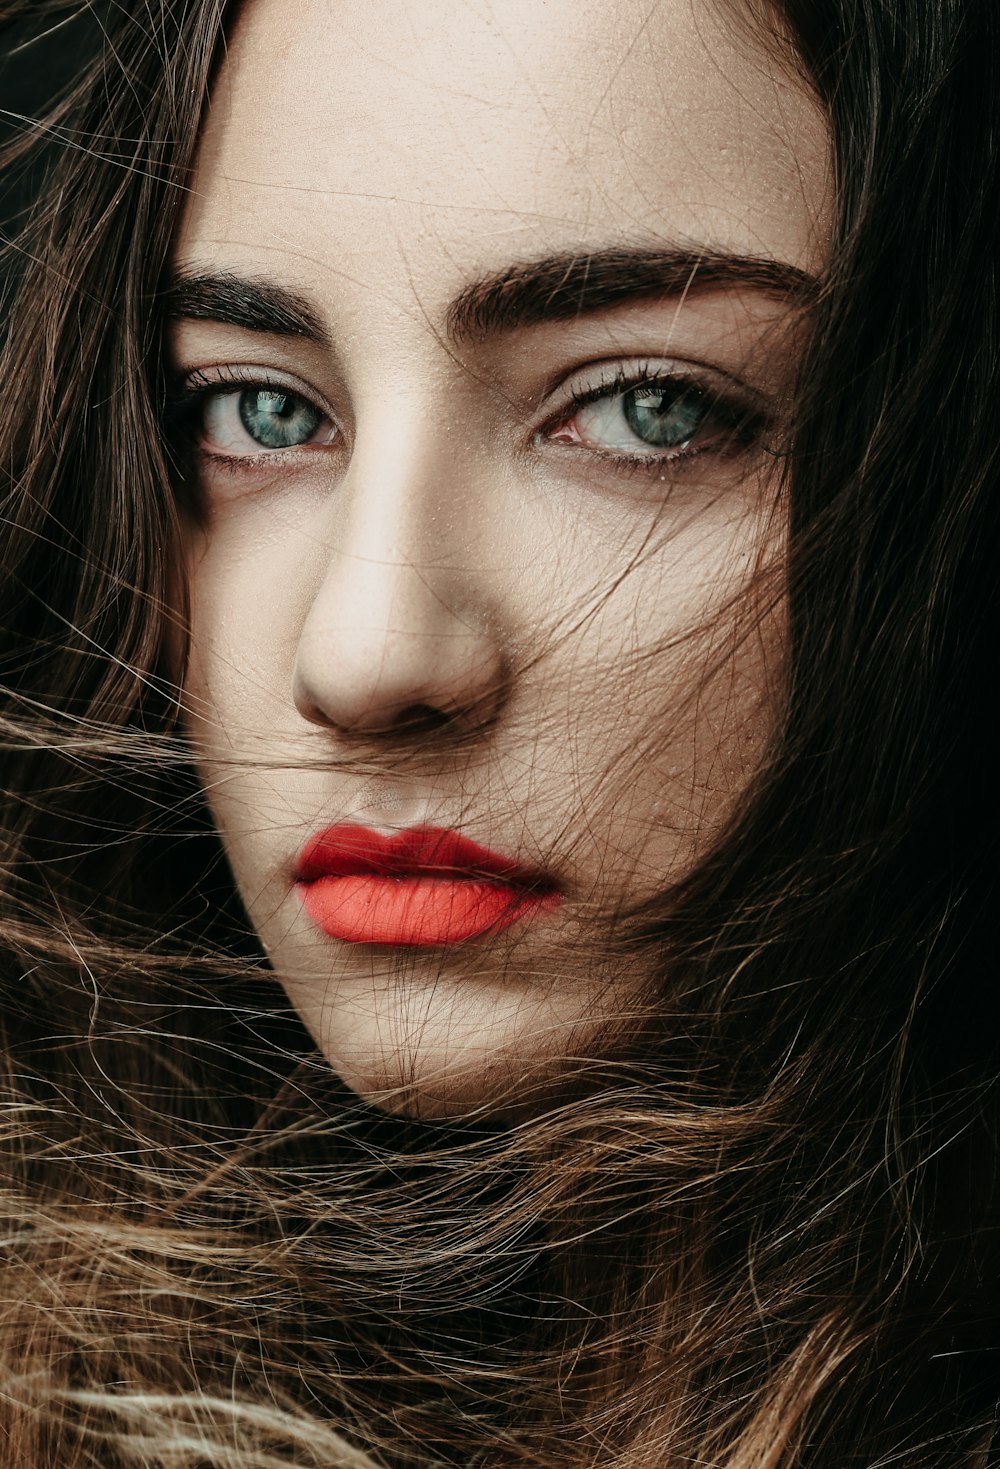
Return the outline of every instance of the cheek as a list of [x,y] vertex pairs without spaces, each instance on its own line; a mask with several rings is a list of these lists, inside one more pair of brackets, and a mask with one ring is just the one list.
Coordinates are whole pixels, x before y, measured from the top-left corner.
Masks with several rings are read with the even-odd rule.
[[587,633],[587,652],[581,649],[576,664],[598,672],[567,706],[569,736],[563,743],[564,771],[579,819],[581,849],[594,876],[594,900],[614,891],[641,900],[684,875],[715,840],[765,759],[780,707],[786,634],[779,544],[769,548],[754,521],[730,536],[700,537],[686,548],[674,544],[653,562],[627,576]]
[[[192,537],[188,553],[189,639],[183,689],[182,722],[206,798],[245,900],[260,887],[271,864],[267,849],[288,824],[288,792],[301,756],[287,713],[294,646],[283,630],[288,598],[279,596],[280,574],[272,583],[264,573],[264,564],[226,536],[200,532]],[[262,840],[262,833],[271,833],[270,843]]]
[[294,664],[296,619],[305,617],[302,547],[292,538],[285,547],[274,533],[274,527],[259,514],[236,517],[192,536],[187,556],[190,617],[190,648],[185,684],[190,722],[213,740],[221,735],[228,746],[238,745],[242,733],[252,733],[257,739],[272,726],[277,709],[284,706]]
[[[589,860],[599,882],[595,898],[609,889],[640,901],[684,876],[713,843],[749,786],[767,749],[776,714],[775,682],[781,642],[760,628],[751,653],[750,644],[725,658],[717,648],[688,649],[686,656],[659,665],[663,683],[657,695],[648,690],[639,695],[624,682],[620,717],[612,752],[595,750],[589,790],[579,805],[586,831],[595,835]],[[578,794],[584,787],[578,769],[574,776]]]

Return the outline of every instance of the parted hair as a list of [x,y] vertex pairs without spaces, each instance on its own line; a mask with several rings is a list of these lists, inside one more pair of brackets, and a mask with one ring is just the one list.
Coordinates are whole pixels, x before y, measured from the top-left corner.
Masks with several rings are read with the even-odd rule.
[[64,6],[6,1],[0,13],[12,49],[79,9],[90,24],[71,83],[30,116],[9,116],[4,168],[20,206],[4,237],[0,329],[0,802],[0,1463],[13,1469],[491,1469],[519,1465],[548,1469],[984,1469],[1000,1462],[1000,1214],[997,1014],[992,893],[997,471],[999,12],[994,0],[723,0],[821,99],[834,143],[838,214],[783,453],[787,661],[773,744],[731,818],[692,872],[633,918],[628,942],[658,957],[656,1001],[633,1037],[571,1089],[510,1125],[423,1123],[380,1115],[347,1095],[287,1009],[236,899],[176,720],[186,625],[177,473],[163,434],[163,286],[207,99],[235,6],[214,0]]

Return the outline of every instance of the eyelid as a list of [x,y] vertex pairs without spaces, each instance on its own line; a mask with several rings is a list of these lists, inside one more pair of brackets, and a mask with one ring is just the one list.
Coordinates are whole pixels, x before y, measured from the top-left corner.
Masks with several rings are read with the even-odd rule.
[[[189,370],[177,370],[173,375],[163,413],[163,428],[168,436],[187,443],[187,451],[194,459],[234,474],[266,466],[276,467],[280,463],[295,464],[306,449],[343,447],[344,433],[343,423],[320,393],[291,373],[257,364],[218,364]],[[280,449],[261,448],[247,453],[225,453],[205,447],[200,441],[204,426],[199,420],[206,404],[212,400],[233,396],[248,387],[266,390],[280,390],[300,398],[318,412],[330,426],[331,436],[325,444],[295,445]]]
[[224,394],[227,388],[234,392],[246,387],[284,389],[301,397],[342,429],[340,420],[327,400],[313,387],[287,371],[254,364],[221,364],[210,368],[204,367],[175,373],[171,384],[170,405],[182,408],[214,392]]
[[663,477],[664,466],[670,465],[674,473],[682,471],[706,452],[712,452],[712,444],[661,449],[589,444],[558,444],[557,433],[595,402],[618,399],[639,386],[669,384],[701,394],[710,404],[710,416],[732,435],[719,441],[717,447],[758,444],[775,427],[778,416],[778,405],[734,376],[703,364],[671,358],[615,357],[584,364],[559,378],[557,401],[543,404],[543,416],[531,430],[531,444],[590,456],[592,461],[632,473],[640,469]]
[[777,406],[769,396],[752,387],[737,375],[705,364],[679,358],[636,355],[632,357],[603,357],[561,374],[545,391],[539,409],[541,420],[534,432],[541,433],[563,414],[584,403],[606,395],[625,392],[646,382],[671,381],[689,384],[722,405],[731,404],[748,417],[767,421],[774,418]]

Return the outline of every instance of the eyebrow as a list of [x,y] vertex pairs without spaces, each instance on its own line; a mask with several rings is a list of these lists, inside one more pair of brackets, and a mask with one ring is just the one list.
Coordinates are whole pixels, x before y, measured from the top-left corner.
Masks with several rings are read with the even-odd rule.
[[587,254],[553,256],[513,266],[475,282],[462,291],[447,310],[448,333],[457,340],[473,340],[549,321],[567,320],[643,299],[686,295],[709,288],[745,288],[805,304],[819,292],[818,278],[790,264],[763,257],[745,256],[719,250],[611,248]]
[[[560,254],[515,264],[470,283],[451,301],[445,316],[448,335],[455,341],[478,341],[548,321],[563,321],[643,299],[685,295],[714,287],[749,289],[804,305],[818,293],[818,279],[790,263],[718,250],[611,248],[584,254]],[[263,334],[304,338],[328,348],[331,340],[320,316],[304,297],[272,280],[226,273],[210,274],[181,272],[170,283],[162,296],[169,319],[209,320]]]
[[320,317],[303,296],[267,279],[242,277],[229,272],[214,274],[178,274],[171,280],[162,296],[167,319],[187,319],[212,321],[259,333],[284,337],[302,337],[323,346],[329,346],[329,337]]

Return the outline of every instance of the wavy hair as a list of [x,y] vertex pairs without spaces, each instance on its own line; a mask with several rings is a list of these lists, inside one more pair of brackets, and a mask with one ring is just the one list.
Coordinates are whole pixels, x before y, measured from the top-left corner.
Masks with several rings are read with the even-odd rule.
[[[835,147],[839,216],[788,440],[788,672],[774,751],[698,869],[645,915],[635,942],[671,956],[658,1016],[624,1054],[595,1066],[586,1087],[505,1128],[428,1124],[380,1116],[344,1093],[284,1003],[238,907],[175,720],[185,616],[175,473],[161,436],[161,290],[209,89],[233,7],[220,0],[94,4],[74,79],[38,117],[9,116],[4,165],[26,202],[5,240],[0,435],[0,738],[3,744],[0,868],[0,1444],[11,1469],[500,1469],[673,1469],[696,1464],[728,1469],[988,1469],[998,1458],[998,1051],[991,906],[992,667],[998,454],[996,411],[999,12],[992,0],[798,0],[732,8],[821,98]],[[0,3],[12,46],[76,7]]]

